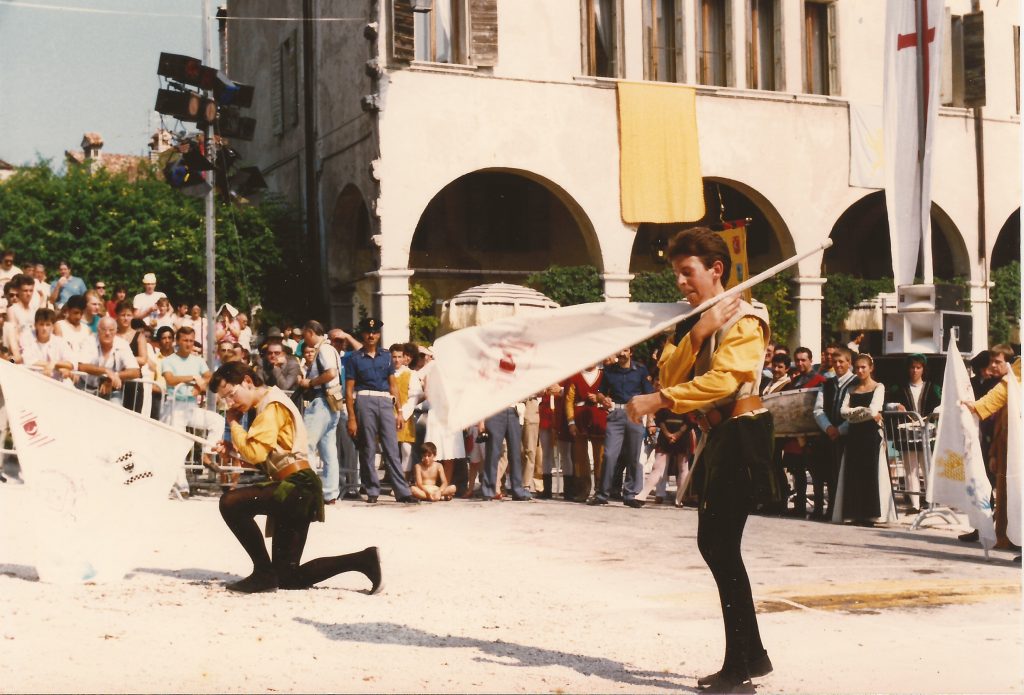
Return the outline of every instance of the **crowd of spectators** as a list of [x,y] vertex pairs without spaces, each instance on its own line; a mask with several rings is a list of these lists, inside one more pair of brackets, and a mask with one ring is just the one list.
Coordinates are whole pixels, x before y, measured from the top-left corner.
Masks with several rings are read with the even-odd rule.
[[[447,431],[431,418],[425,387],[431,372],[432,349],[413,343],[380,346],[381,321],[365,318],[353,334],[311,320],[300,326],[268,327],[257,341],[246,314],[225,303],[215,316],[212,367],[235,360],[249,363],[263,382],[288,392],[303,413],[311,452],[319,461],[326,503],[349,497],[375,504],[384,484],[401,503],[465,498],[526,500],[535,497],[604,506],[615,499],[634,509],[649,504],[697,505],[702,485],[700,467],[692,465],[702,437],[700,418],[663,411],[639,425],[628,421],[624,406],[633,396],[658,390],[658,350],[642,361],[628,349],[491,416],[463,432]],[[16,266],[13,252],[0,255],[2,347],[6,357],[165,421],[223,432],[223,418],[201,406],[212,370],[203,345],[208,321],[199,306],[174,302],[159,290],[153,272],[141,278],[142,291],[128,301],[128,287],[115,287],[109,297],[103,280],[88,286],[65,260],[58,264],[59,277],[51,283],[41,262]],[[941,387],[925,379],[928,356],[917,354],[906,357],[904,377],[886,386],[874,380],[874,359],[851,344],[829,343],[815,363],[812,349],[767,345],[760,388],[761,397],[812,388],[815,433],[777,438],[774,465],[782,502],[762,513],[867,525],[894,520],[898,507],[915,514],[925,505],[921,487],[926,474],[920,449],[903,452],[902,499],[895,499],[882,424],[883,411],[915,412],[925,418],[940,408]],[[1008,345],[996,345],[972,359],[974,395],[980,400],[1008,374],[1016,355]],[[992,445],[1006,434],[997,425],[1006,410],[978,407],[987,463],[1000,509],[999,475],[1005,480],[1005,446]],[[1010,547],[1004,531],[998,538],[999,547]]]

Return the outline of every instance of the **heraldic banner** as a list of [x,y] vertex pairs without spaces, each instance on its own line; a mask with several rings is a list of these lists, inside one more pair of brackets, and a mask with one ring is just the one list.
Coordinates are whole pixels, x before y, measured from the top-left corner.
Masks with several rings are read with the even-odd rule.
[[15,447],[25,482],[24,491],[34,512],[29,518],[8,518],[8,523],[24,524],[23,533],[35,536],[35,565],[41,580],[51,582],[118,581],[134,566],[152,538],[144,531],[157,503],[168,503],[168,494],[195,438],[127,409],[5,361],[0,361],[0,382]]
[[985,465],[981,451],[978,419],[959,401],[973,401],[974,397],[966,367],[953,338],[949,344],[942,390],[942,403],[930,475],[927,488],[929,501],[952,507],[967,514],[971,526],[978,530],[980,539],[987,549],[996,543],[991,504],[992,488],[985,471]]

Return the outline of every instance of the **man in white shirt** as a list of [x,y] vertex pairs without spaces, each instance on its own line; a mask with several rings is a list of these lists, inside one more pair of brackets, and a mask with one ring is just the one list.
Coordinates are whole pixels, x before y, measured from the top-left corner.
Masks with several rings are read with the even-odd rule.
[[142,319],[156,318],[157,312],[157,302],[166,295],[162,292],[155,291],[157,280],[155,274],[150,272],[145,274],[142,280],[144,291],[136,295],[133,299],[134,317]]
[[66,341],[77,361],[81,361],[90,351],[91,344],[95,342],[95,336],[86,323],[82,320],[86,304],[86,298],[82,295],[75,295],[70,298],[64,306],[66,318],[57,321],[54,332]]
[[16,276],[22,273],[21,269],[14,265],[15,255],[14,251],[10,250],[5,250],[0,256],[0,286],[4,285]]
[[71,371],[76,369],[77,362],[66,342],[61,338],[53,335],[53,328],[56,315],[53,310],[44,308],[36,310],[35,319],[35,336],[23,343],[22,358],[25,366],[41,369],[43,374],[59,381],[68,380]]
[[[817,462],[821,474],[815,477],[815,481],[823,479],[828,488],[828,509],[821,516],[826,519],[830,518],[834,507],[839,468],[844,446],[843,438],[848,434],[849,422],[840,415],[840,409],[844,396],[854,381],[855,375],[851,369],[852,351],[845,346],[836,346],[832,358],[832,367],[835,372],[835,376],[826,380],[816,397],[813,413],[815,421],[826,437],[818,453]],[[816,489],[816,513],[819,508],[820,493]]]
[[117,321],[108,316],[100,319],[96,338],[88,344],[87,352],[78,364],[78,370],[90,375],[87,379],[86,385],[87,389],[96,389],[97,394],[119,404],[123,402],[123,390],[125,381],[142,377],[138,362],[127,341],[117,336]]

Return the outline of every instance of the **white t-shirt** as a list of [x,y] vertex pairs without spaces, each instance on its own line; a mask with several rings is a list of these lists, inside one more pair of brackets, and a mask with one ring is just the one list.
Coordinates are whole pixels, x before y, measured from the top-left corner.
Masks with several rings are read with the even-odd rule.
[[922,392],[924,387],[924,383],[923,381],[917,384],[908,384],[912,398],[913,410],[918,413],[920,409]]
[[[77,360],[67,343],[60,336],[52,335],[46,343],[39,343],[34,337],[23,345],[22,355],[24,365],[28,367],[34,367],[40,362],[46,363],[53,362],[70,362],[73,368],[77,368]],[[61,381],[62,377],[59,372],[55,370],[51,373],[46,375]]]
[[21,274],[22,270],[14,264],[9,270],[0,269],[0,289],[16,275]]
[[155,291],[149,295],[144,292],[137,294],[133,299],[133,307],[136,311],[145,310],[152,317],[156,311],[156,304],[159,299],[166,297],[163,292]]
[[62,337],[69,346],[78,361],[82,361],[83,357],[90,354],[90,344],[95,343],[95,335],[84,321],[80,321],[76,329],[66,318],[58,321],[56,325],[59,329]]

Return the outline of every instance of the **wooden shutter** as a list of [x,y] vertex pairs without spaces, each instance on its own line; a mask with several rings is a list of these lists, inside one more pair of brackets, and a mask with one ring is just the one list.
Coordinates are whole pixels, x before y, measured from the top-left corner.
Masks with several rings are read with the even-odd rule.
[[773,10],[773,56],[774,64],[773,68],[775,77],[774,90],[779,91],[785,91],[785,77],[783,35],[783,9],[781,0],[773,0],[774,5]]
[[942,20],[944,28],[940,50],[941,65],[940,86],[940,104],[948,106],[953,104],[953,52],[952,48],[953,42],[953,19],[950,8],[945,7]]
[[498,0],[469,0],[470,16],[470,61],[477,66],[496,66],[498,59]]
[[281,54],[280,45],[273,52],[271,68],[271,90],[272,130],[273,134],[278,135],[283,134],[282,95],[282,73]]
[[964,107],[983,107],[986,103],[986,88],[984,42],[984,22],[982,11],[963,15],[964,87]]
[[299,98],[298,89],[299,85],[298,74],[298,40],[297,31],[293,30],[281,46],[282,96],[283,118],[283,129],[288,130],[298,126],[298,102]]
[[1019,25],[1013,25],[1013,32],[1014,60],[1014,76],[1016,107],[1016,113],[1020,114],[1020,29]]
[[838,37],[837,2],[830,2],[826,10],[827,22],[827,40],[828,82],[826,93],[832,95],[840,95]]
[[759,15],[758,0],[747,0],[746,4],[748,16],[745,28],[746,60],[747,70],[746,88],[751,89],[761,88],[758,78],[758,65],[761,58],[758,54],[759,50],[758,35],[759,23],[763,20]]
[[685,33],[683,0],[675,0],[674,14],[675,52],[674,58],[675,62],[675,82],[683,83],[686,82],[685,71],[684,45],[685,41]]
[[734,26],[731,0],[720,0],[723,7],[724,19],[725,29],[724,27],[725,40],[724,44],[725,60],[725,74],[720,82],[721,85],[730,87],[735,86],[735,79],[734,56],[733,46],[734,42],[733,31]]
[[413,61],[415,57],[414,14],[409,0],[392,0],[392,55],[394,59],[407,62]]

